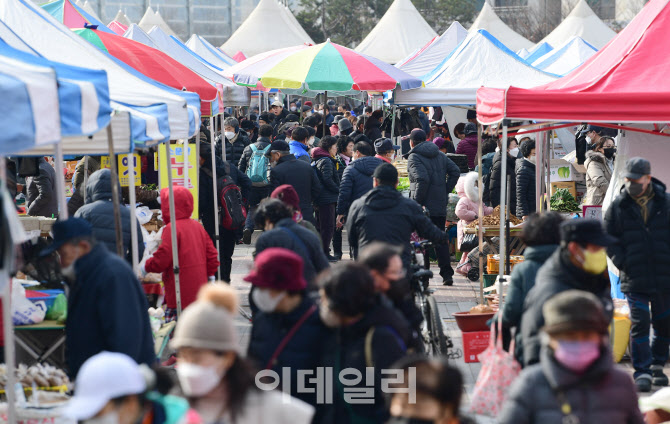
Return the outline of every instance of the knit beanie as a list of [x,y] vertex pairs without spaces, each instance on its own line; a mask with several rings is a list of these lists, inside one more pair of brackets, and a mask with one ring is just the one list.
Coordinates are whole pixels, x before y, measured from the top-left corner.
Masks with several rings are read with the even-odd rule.
[[570,331],[589,330],[602,334],[606,334],[608,330],[608,322],[601,301],[593,294],[589,292],[578,290],[567,290],[556,295],[549,300],[544,304],[542,309],[545,322],[543,329],[547,334],[555,334]]
[[235,330],[233,314],[237,312],[237,292],[227,284],[207,284],[200,289],[197,300],[186,308],[179,318],[170,346],[175,349],[186,347],[209,349],[219,352],[238,351],[239,347],[237,342],[238,338]]

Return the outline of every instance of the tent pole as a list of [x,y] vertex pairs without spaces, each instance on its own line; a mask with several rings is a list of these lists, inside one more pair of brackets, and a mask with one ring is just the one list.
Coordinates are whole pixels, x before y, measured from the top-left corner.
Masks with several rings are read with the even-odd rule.
[[117,169],[117,162],[114,152],[111,123],[107,128],[108,148],[109,152],[112,189],[112,199],[114,215],[117,253],[120,257],[124,258],[123,250],[122,225],[120,211],[120,206],[119,179]]
[[139,268],[139,250],[138,252],[139,239],[137,230],[136,201],[136,193],[135,189],[136,185],[135,160],[135,156],[133,152],[129,152],[127,156],[129,174],[128,191],[129,195],[130,211],[131,250],[132,263],[133,269],[136,273]]
[[537,141],[536,146],[536,166],[535,177],[536,205],[536,210],[538,213],[543,212],[542,208],[542,195],[541,191],[542,187],[542,169],[544,165],[544,151],[541,140],[541,134],[540,132],[537,138],[536,136]]
[[3,328],[5,344],[4,349],[4,358],[7,369],[7,385],[5,386],[8,405],[7,414],[7,423],[17,423],[16,416],[16,399],[14,387],[16,382],[14,372],[8,372],[16,368],[15,345],[14,333],[11,308],[12,310],[10,286],[10,280],[7,268],[0,270],[0,286],[4,286],[2,293],[2,306]]
[[[327,106],[328,98],[328,94],[326,90],[324,93],[324,105],[323,124],[323,137],[326,137],[324,136],[329,135],[329,132],[327,132],[327,128],[326,119],[325,109]],[[331,113],[330,110],[329,113]]]
[[[196,185],[199,189],[199,185],[200,157],[200,145],[201,139],[200,134],[201,134],[200,130],[197,131],[196,140],[196,164],[195,162],[196,170]],[[199,213],[200,215],[200,211],[198,208]],[[202,120],[201,122],[201,127],[202,125]]]
[[396,141],[394,136],[395,124],[396,107],[395,103],[392,107],[392,111],[391,118],[392,119],[391,126],[391,134],[389,138],[391,139],[394,145],[396,144],[395,141]]
[[84,158],[84,177],[83,184],[80,188],[80,190],[83,190],[83,194],[82,192],[81,194],[83,198],[83,203],[86,204],[86,189],[88,181],[88,169],[89,157],[87,154]]
[[65,180],[64,175],[62,146],[60,142],[54,145],[55,153],[54,158],[56,178],[56,182],[58,193],[59,214],[58,215],[60,220],[66,220],[68,217],[67,203],[65,193]]
[[170,145],[168,141],[166,148],[166,156],[168,168],[167,172],[169,195],[169,215],[171,227],[172,258],[173,260],[173,269],[175,281],[175,290],[177,305],[177,315],[180,316],[182,311],[180,289],[179,266],[177,236],[176,215],[175,210],[174,191],[172,174],[172,170]]
[[480,287],[480,303],[484,305],[484,280],[483,273],[484,263],[483,244],[483,217],[484,213],[483,208],[483,191],[482,158],[482,128],[481,124],[477,123],[477,129],[478,145],[477,149],[478,167],[478,185],[479,189],[478,214],[478,247],[479,251],[478,256]]
[[184,139],[182,147],[183,147],[182,151],[183,157],[182,156],[183,163],[182,167],[183,177],[183,187],[189,189],[189,178],[188,173],[189,167],[188,158],[189,160],[188,149],[189,145],[188,143],[188,139]]
[[[541,132],[541,137],[543,145],[543,149],[546,160],[545,159],[546,166],[543,170],[545,178],[544,191],[549,197],[551,194],[551,181],[550,183],[551,175],[551,167],[549,155],[549,146],[548,131]],[[548,209],[550,203],[548,198],[546,204]]]
[[501,175],[503,176],[501,179],[500,204],[500,224],[499,247],[499,282],[498,291],[500,307],[502,309],[503,297],[504,267],[506,252],[505,227],[506,213],[508,206],[506,203],[507,199],[507,159],[508,154],[507,149],[507,137],[509,121],[505,119],[503,122],[503,132],[500,152],[501,154]]
[[[213,197],[214,219],[214,223],[215,235],[214,239],[217,252],[220,252],[219,231],[218,203],[218,191],[217,184],[216,163],[216,159],[214,145],[211,149],[212,176]],[[220,280],[221,277],[220,272],[220,266],[217,270],[217,280]],[[216,131],[216,121],[212,121],[214,122],[214,131]]]

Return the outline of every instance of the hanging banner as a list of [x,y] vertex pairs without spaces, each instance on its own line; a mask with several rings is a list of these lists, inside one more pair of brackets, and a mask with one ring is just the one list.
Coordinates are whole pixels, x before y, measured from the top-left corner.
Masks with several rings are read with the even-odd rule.
[[[186,186],[192,194],[194,201],[193,213],[191,219],[199,219],[198,205],[197,168],[196,164],[198,159],[196,155],[196,144],[188,144],[188,179],[187,177],[188,184]],[[183,145],[169,144],[170,149],[173,185],[185,187],[184,168],[184,156]],[[159,171],[161,176],[160,181],[160,189],[168,187],[166,151],[165,150],[166,144],[160,144],[158,153]]]
[[[128,158],[126,154],[118,156],[117,168],[120,184],[123,187],[129,187],[130,173],[128,163]],[[141,162],[140,155],[135,153],[133,157],[135,173],[135,186],[141,186]],[[106,169],[110,168],[109,156],[101,156],[100,160],[100,164],[101,169]]]

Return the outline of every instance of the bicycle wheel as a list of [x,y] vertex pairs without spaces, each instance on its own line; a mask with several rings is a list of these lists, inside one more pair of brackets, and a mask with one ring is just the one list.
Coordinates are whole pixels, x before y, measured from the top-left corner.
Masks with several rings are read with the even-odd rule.
[[433,296],[428,296],[426,304],[427,304],[428,313],[426,319],[430,322],[429,326],[430,332],[430,339],[431,349],[434,355],[442,355],[446,356],[448,352],[448,348],[446,338],[443,329],[441,320],[435,299]]

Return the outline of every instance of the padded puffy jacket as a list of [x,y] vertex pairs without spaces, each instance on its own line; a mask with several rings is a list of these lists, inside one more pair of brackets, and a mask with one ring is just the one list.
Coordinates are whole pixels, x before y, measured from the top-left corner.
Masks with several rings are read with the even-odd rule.
[[377,157],[362,157],[349,164],[345,169],[341,180],[337,206],[337,215],[347,215],[351,204],[373,188],[373,180],[372,176],[376,168],[385,162]]
[[527,216],[536,211],[536,187],[535,183],[536,179],[536,168],[535,164],[526,159],[519,159],[516,163],[516,208],[515,213],[518,218],[521,218]]
[[430,142],[422,142],[414,147],[409,153],[407,166],[410,184],[410,197],[422,206],[427,208],[431,216],[437,217],[446,216],[446,210],[448,199],[448,194],[452,192],[460,176],[460,171],[457,165],[441,152],[437,146]]

